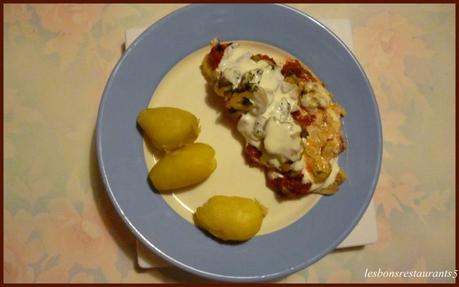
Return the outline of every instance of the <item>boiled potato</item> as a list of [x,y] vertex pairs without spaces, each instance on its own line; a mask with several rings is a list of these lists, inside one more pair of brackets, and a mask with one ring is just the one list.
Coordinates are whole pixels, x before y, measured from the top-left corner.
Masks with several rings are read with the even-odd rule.
[[157,190],[161,192],[187,187],[202,182],[215,170],[216,166],[215,151],[211,146],[203,143],[193,143],[183,147],[183,148],[168,153],[163,157],[154,165],[149,174],[149,178]]
[[256,200],[237,196],[229,196],[217,195],[212,197],[202,206],[197,209],[194,215],[194,219],[197,226],[206,230],[217,238],[227,241],[245,241],[253,237],[259,231],[263,219],[267,212],[266,208]]
[[156,108],[149,108],[142,111],[138,116],[137,121],[146,136],[157,149],[164,150],[173,150],[195,141],[200,132],[199,121],[196,116],[189,112],[181,109],[170,107],[160,107]]

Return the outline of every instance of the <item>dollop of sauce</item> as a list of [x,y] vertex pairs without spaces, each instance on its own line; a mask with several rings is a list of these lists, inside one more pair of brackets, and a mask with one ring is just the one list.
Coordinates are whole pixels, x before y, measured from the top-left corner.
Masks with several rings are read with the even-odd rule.
[[264,139],[264,146],[267,152],[271,154],[278,155],[282,158],[285,158],[293,162],[297,161],[301,159],[301,154],[303,150],[301,138],[300,137],[301,129],[298,125],[294,125],[289,122],[281,122],[272,116],[268,121],[266,125],[265,131],[266,135]]

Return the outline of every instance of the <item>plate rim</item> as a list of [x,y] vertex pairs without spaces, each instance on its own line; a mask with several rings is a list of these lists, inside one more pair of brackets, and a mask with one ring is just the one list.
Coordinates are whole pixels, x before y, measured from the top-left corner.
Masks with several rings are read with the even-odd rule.
[[[192,4],[180,8],[164,16],[152,24],[146,29],[140,35],[125,51],[117,62],[109,76],[108,80],[104,88],[98,111],[96,133],[97,162],[100,174],[103,180],[105,190],[114,206],[117,213],[130,230],[141,242],[158,255],[167,261],[179,267],[196,275],[216,280],[236,282],[251,282],[273,280],[291,274],[311,265],[329,253],[352,231],[364,213],[368,206],[375,191],[380,174],[382,162],[383,137],[381,119],[378,104],[371,84],[363,68],[354,54],[340,38],[332,31],[318,20],[311,16],[295,8],[282,4],[263,4],[266,6],[279,6],[308,19],[314,22],[327,32],[336,40],[337,40],[350,56],[363,77],[363,79],[369,89],[371,103],[375,108],[376,128],[378,135],[375,148],[379,151],[376,155],[376,165],[375,175],[371,181],[371,190],[366,194],[365,203],[359,210],[359,216],[355,218],[354,222],[350,223],[348,229],[343,234],[342,238],[336,238],[334,242],[325,251],[309,261],[292,267],[288,269],[262,276],[258,275],[250,276],[231,276],[211,273],[200,270],[176,260],[163,252],[141,234],[141,232],[135,227],[124,213],[117,199],[113,193],[107,175],[102,154],[102,120],[104,112],[104,107],[108,97],[108,91],[123,62],[140,41],[144,38],[146,34],[158,27],[170,18],[176,17],[185,12],[198,6],[208,6],[208,4]],[[239,4],[224,4],[228,6],[234,6]]]

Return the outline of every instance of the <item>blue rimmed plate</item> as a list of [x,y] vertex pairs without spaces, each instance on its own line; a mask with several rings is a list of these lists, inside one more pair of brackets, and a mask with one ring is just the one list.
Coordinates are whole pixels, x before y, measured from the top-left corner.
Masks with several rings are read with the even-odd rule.
[[[336,36],[314,19],[288,7],[280,5],[191,5],[176,11],[151,26],[130,46],[115,68],[106,86],[99,111],[97,131],[97,145],[98,159],[102,177],[110,198],[119,214],[134,234],[150,249],[169,262],[195,274],[218,280],[243,282],[271,280],[305,268],[331,251],[342,241],[358,222],[370,201],[378,178],[381,160],[382,140],[379,113],[370,85],[362,69],[352,54]],[[309,212],[293,223],[277,231],[258,236],[244,243],[235,245],[223,244],[210,238],[171,209],[160,194],[153,192],[146,178],[148,172],[145,162],[142,137],[135,125],[138,112],[148,105],[155,90],[168,71],[183,58],[206,45],[215,37],[226,40],[236,39],[260,42],[277,47],[293,55],[309,66],[324,81],[347,112],[344,122],[345,133],[348,140],[348,148],[341,163],[347,172],[348,178],[336,195],[322,198]]]

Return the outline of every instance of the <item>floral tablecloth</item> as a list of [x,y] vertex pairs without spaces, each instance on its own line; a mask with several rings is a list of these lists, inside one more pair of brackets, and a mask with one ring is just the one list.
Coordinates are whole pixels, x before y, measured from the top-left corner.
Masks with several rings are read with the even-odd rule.
[[[205,280],[172,267],[142,271],[135,266],[135,240],[118,217],[107,198],[98,173],[94,137],[96,118],[102,91],[112,69],[121,55],[126,28],[147,26],[183,5],[98,5],[22,5],[9,4],[4,6],[4,142],[4,247],[4,282],[201,282]],[[379,237],[377,243],[366,247],[334,252],[308,268],[284,278],[279,282],[455,282],[455,264],[455,4],[378,5],[292,4],[297,8],[317,18],[347,18],[351,20],[355,53],[371,81],[381,111],[384,139],[383,165],[375,196]],[[389,276],[389,272],[419,272],[413,276]]]

